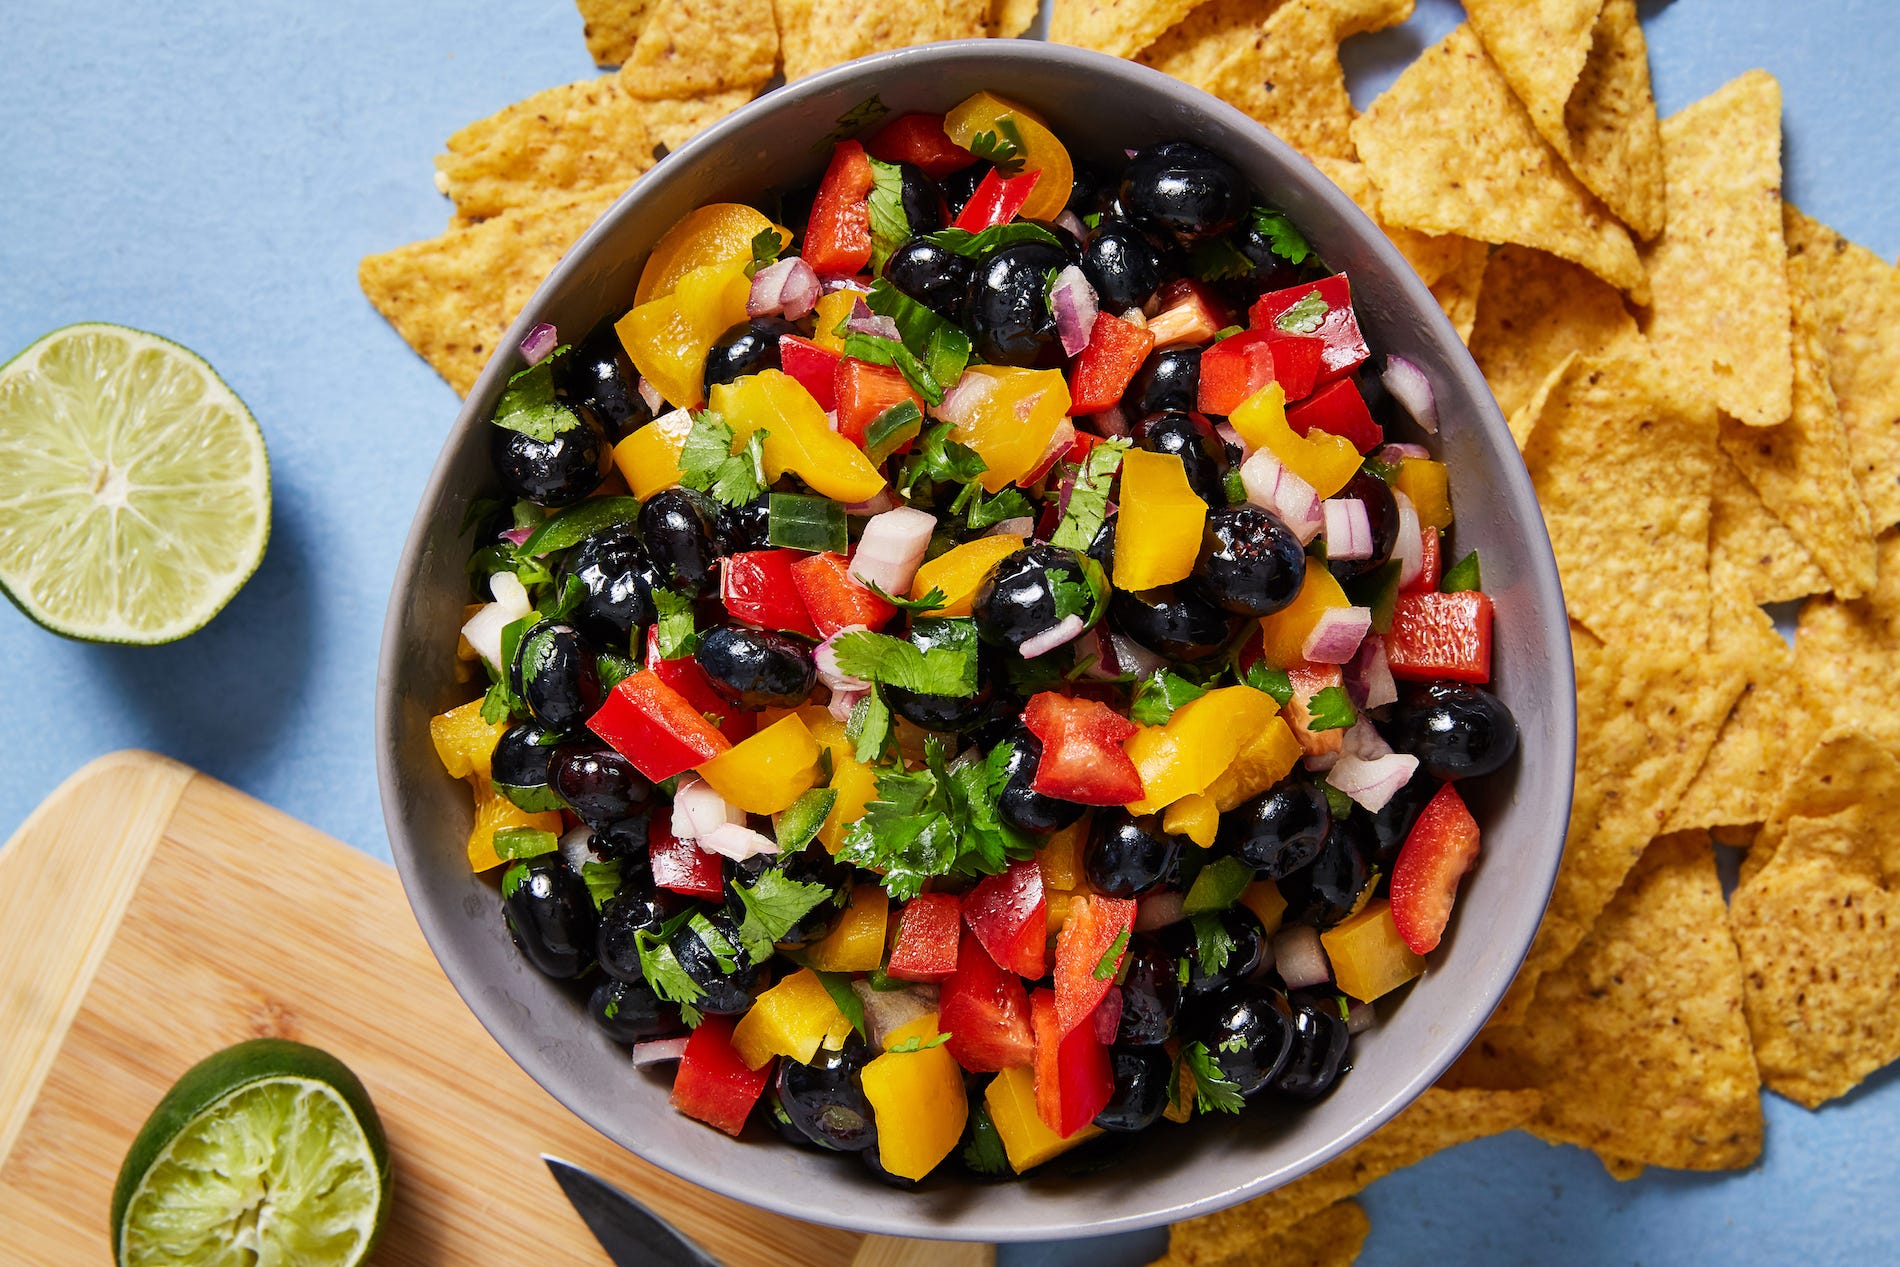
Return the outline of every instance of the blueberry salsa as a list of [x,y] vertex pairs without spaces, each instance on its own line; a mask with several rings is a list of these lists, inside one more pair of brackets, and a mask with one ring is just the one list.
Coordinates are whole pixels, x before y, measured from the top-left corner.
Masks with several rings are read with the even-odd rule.
[[525,962],[571,991],[606,1036],[671,1084],[675,1108],[735,1136],[750,1127],[841,1154],[900,1187],[947,1169],[1007,1178],[1087,1143],[1214,1114],[1292,1112],[1336,1087],[1379,1001],[1424,971],[1480,844],[1466,789],[1512,762],[1517,726],[1490,686],[1492,608],[1473,552],[1453,562],[1448,471],[1420,441],[1437,430],[1430,382],[1414,365],[1367,348],[1346,275],[1327,271],[1293,223],[1227,159],[1185,139],[1083,160],[1023,107],[982,92],[943,115],[905,114],[833,147],[819,183],[750,205],[715,203],[688,214],[657,243],[622,314],[567,345],[546,325],[532,330],[488,432],[496,495],[471,507],[470,593],[457,666],[487,691],[431,724],[444,767],[476,790],[469,865],[499,876],[501,918]]

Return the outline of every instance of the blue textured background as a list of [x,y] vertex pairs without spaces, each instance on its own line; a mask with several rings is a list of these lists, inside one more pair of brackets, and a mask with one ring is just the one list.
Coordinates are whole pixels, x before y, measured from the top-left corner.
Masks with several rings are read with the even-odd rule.
[[[565,0],[205,0],[189,5],[70,0],[35,7],[11,0],[0,23],[0,361],[51,327],[94,318],[163,332],[206,355],[259,416],[271,451],[276,502],[271,549],[256,578],[206,631],[157,651],[62,643],[0,603],[0,691],[10,736],[0,754],[0,837],[85,759],[122,746],[151,747],[196,765],[382,858],[389,854],[377,804],[370,736],[375,653],[386,594],[404,531],[457,399],[371,310],[354,283],[359,256],[441,230],[449,207],[432,189],[430,157],[455,128],[541,88],[590,74],[577,14]],[[1817,1115],[1768,1097],[1768,1148],[1761,1166],[1737,1176],[1656,1175],[1618,1186],[1588,1154],[1512,1135],[1457,1149],[1377,1184],[1364,1198],[1375,1226],[1362,1263],[1684,1263],[1891,1262],[1900,1257],[1900,1232],[1887,1212],[1900,1174],[1900,1083],[1883,1078]],[[1670,113],[1753,66],[1775,72],[1785,89],[1787,188],[1804,209],[1890,258],[1900,251],[1900,11],[1891,0],[1678,0],[1644,5],[1658,105]],[[1349,44],[1347,58],[1361,104],[1460,18],[1454,0],[1424,0],[1407,26]],[[1157,1236],[1007,1252],[1013,1264],[1145,1262]]]

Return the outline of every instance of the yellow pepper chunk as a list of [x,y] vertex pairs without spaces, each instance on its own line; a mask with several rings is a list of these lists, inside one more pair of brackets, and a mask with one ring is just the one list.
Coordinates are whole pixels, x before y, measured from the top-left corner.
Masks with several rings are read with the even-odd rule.
[[1204,792],[1183,797],[1167,808],[1163,820],[1163,830],[1172,834],[1185,835],[1197,845],[1204,848],[1210,847],[1214,842],[1219,822],[1219,811],[1213,798]]
[[774,480],[788,472],[797,475],[819,495],[850,503],[868,500],[884,488],[887,481],[859,447],[831,428],[822,407],[797,380],[779,370],[769,370],[713,386],[709,405],[731,424],[736,440],[743,443],[754,431],[764,430],[763,458],[768,478]]
[[1189,484],[1181,457],[1132,449],[1123,456],[1114,555],[1113,582],[1117,589],[1144,590],[1186,579],[1192,573],[1202,542],[1207,506]]
[[948,617],[969,616],[974,595],[984,580],[1002,560],[1023,547],[1026,539],[1019,536],[999,535],[979,538],[955,547],[920,566],[913,581],[909,597],[914,600],[921,599],[933,589],[940,589],[945,595],[945,605],[931,610],[930,615]]
[[690,408],[702,401],[704,364],[711,346],[725,330],[745,319],[750,283],[743,270],[749,256],[696,268],[681,278],[671,292],[637,306],[616,322],[615,331],[639,372],[675,407]]
[[1072,892],[1083,885],[1082,854],[1088,839],[1090,819],[1086,814],[1073,824],[1052,834],[1037,852],[1036,859],[1041,872],[1045,891]]
[[1205,792],[1234,762],[1246,742],[1275,717],[1278,707],[1272,697],[1245,685],[1216,689],[1176,710],[1164,726],[1145,726],[1123,745],[1141,775],[1144,796],[1126,807],[1134,815],[1153,813],[1189,795]]
[[564,829],[559,812],[531,813],[521,809],[505,796],[495,791],[484,776],[478,780],[476,791],[475,818],[467,845],[467,855],[472,870],[479,873],[501,865],[503,861],[495,851],[494,840],[498,831],[518,827],[535,829],[559,835]]
[[684,410],[673,410],[634,431],[614,447],[614,462],[633,495],[644,501],[663,490],[677,485],[680,481],[679,456],[693,424],[690,415]]
[[[1288,903],[1272,881],[1259,880],[1252,883],[1242,892],[1238,900],[1258,918],[1266,934],[1271,935],[1279,929]],[[1366,892],[1370,893],[1372,886],[1368,886]]]
[[1019,214],[1026,219],[1055,219],[1065,208],[1073,190],[1073,165],[1067,150],[1037,115],[1020,106],[986,92],[979,92],[950,110],[943,121],[946,135],[956,144],[969,149],[977,135],[987,132],[1000,136],[1010,134],[1000,125],[1007,122],[1022,141],[1019,154],[1024,170],[1042,173]]
[[1421,974],[1426,961],[1408,948],[1399,934],[1387,899],[1368,904],[1362,911],[1321,934],[1321,941],[1332,966],[1337,986],[1347,997],[1369,1003]]
[[1292,430],[1286,419],[1284,389],[1276,382],[1260,390],[1235,409],[1228,419],[1251,449],[1267,448],[1287,468],[1313,486],[1320,497],[1329,497],[1340,490],[1361,467],[1362,457],[1351,441],[1316,429],[1303,438]]
[[759,1069],[775,1056],[783,1056],[809,1064],[821,1045],[840,1044],[853,1027],[814,972],[802,968],[759,994],[732,1034],[732,1044],[749,1067]]
[[1103,1133],[1101,1128],[1090,1124],[1069,1137],[1063,1138],[1043,1122],[1036,1109],[1033,1072],[1029,1066],[1019,1066],[1000,1072],[985,1089],[985,1102],[1011,1167],[1020,1174]]
[[1444,463],[1429,459],[1407,458],[1402,461],[1393,482],[1393,491],[1403,493],[1412,501],[1422,528],[1443,529],[1450,526],[1453,521],[1448,484],[1448,473]]
[[[931,1013],[894,1030],[887,1038],[888,1050],[864,1067],[861,1084],[878,1122],[879,1161],[889,1173],[920,1181],[958,1145],[970,1111],[959,1065],[943,1045],[922,1046],[938,1038],[937,1014]],[[918,1044],[919,1050],[898,1050],[912,1043]]]
[[490,773],[492,754],[507,726],[506,722],[490,724],[481,718],[483,700],[479,698],[430,719],[430,731],[432,742],[446,772],[454,778],[466,778],[472,774],[486,780]]
[[1351,606],[1350,601],[1337,581],[1325,567],[1316,563],[1307,567],[1300,592],[1287,607],[1261,619],[1264,659],[1273,668],[1288,669],[1305,663],[1303,651],[1305,642],[1325,610]]
[[1072,400],[1066,380],[1059,370],[1036,370],[980,365],[972,370],[995,380],[996,386],[951,433],[951,438],[972,448],[988,465],[980,480],[987,493],[995,494],[1035,470],[1048,450],[1059,425],[1066,419]]
[[1219,812],[1225,813],[1271,787],[1285,777],[1302,756],[1302,749],[1297,738],[1282,716],[1274,716],[1241,751],[1229,768],[1208,788],[1207,795],[1213,799]]
[[727,802],[751,814],[774,814],[786,809],[817,782],[820,748],[801,718],[795,714],[783,718],[698,767],[697,772]]
[[855,759],[855,747],[848,738],[845,727],[824,706],[806,705],[796,710],[822,751],[830,753],[833,774],[828,786],[838,794],[818,833],[818,841],[834,856],[842,846],[846,832],[863,814],[876,795],[874,772],[870,766]]
[[816,307],[816,326],[812,340],[819,346],[835,351],[843,351],[846,337],[837,333],[837,328],[848,319],[859,296],[857,292],[846,289],[835,291],[821,298]]
[[672,293],[688,273],[709,266],[737,260],[742,264],[751,259],[753,239],[762,231],[773,228],[789,244],[791,231],[775,224],[755,208],[739,203],[709,203],[692,211],[675,223],[655,246],[644,265],[635,293],[636,306]]
[[850,903],[830,933],[805,951],[805,960],[812,969],[825,972],[867,972],[882,966],[889,912],[889,897],[880,885],[872,883],[854,885]]

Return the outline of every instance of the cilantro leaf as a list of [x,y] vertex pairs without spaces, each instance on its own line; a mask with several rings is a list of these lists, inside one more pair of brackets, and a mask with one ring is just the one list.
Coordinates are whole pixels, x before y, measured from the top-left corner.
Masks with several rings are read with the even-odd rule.
[[1129,719],[1143,725],[1162,725],[1180,707],[1207,694],[1206,689],[1169,670],[1161,669],[1136,684]]
[[1227,1079],[1219,1063],[1203,1042],[1195,1042],[1182,1049],[1181,1060],[1193,1076],[1197,1110],[1202,1112],[1217,1111],[1232,1113],[1240,1112],[1245,1103],[1237,1083]]
[[1327,686],[1315,694],[1307,705],[1310,720],[1309,729],[1316,732],[1350,727],[1357,718],[1356,710],[1343,686]]
[[512,898],[531,873],[526,863],[516,862],[509,866],[504,873],[501,884],[503,899]]
[[691,1006],[704,996],[704,992],[679,961],[672,947],[672,940],[698,912],[690,909],[678,913],[668,920],[656,931],[644,928],[636,930],[635,943],[644,978],[661,1000],[679,1005],[689,1025],[696,1024],[698,1012]]
[[778,260],[787,240],[774,229],[766,228],[751,239],[751,258],[745,269],[746,276],[751,277]]
[[999,744],[983,762],[969,761],[952,771],[946,768],[942,741],[933,736],[926,741],[926,764],[923,770],[880,769],[876,776],[877,797],[848,832],[838,858],[884,872],[883,884],[893,897],[906,900],[917,896],[926,880],[947,875],[973,876],[1000,873],[1011,861],[1033,855],[1036,841],[1002,823],[994,808],[1003,783],[1012,746]]
[[1100,981],[1112,979],[1119,967],[1120,962],[1128,946],[1131,936],[1129,930],[1123,930],[1104,953],[1093,970],[1094,979]]
[[1006,116],[997,119],[995,131],[978,132],[970,141],[969,150],[976,158],[993,163],[1001,176],[1010,177],[1020,174],[1024,166],[1022,155],[1025,145],[1013,118]]
[[1274,319],[1276,328],[1289,333],[1308,335],[1317,332],[1330,309],[1318,289],[1316,287]]
[[1081,616],[1089,610],[1093,596],[1089,586],[1086,582],[1069,576],[1064,571],[1052,569],[1048,573],[1050,587],[1057,619],[1062,620],[1072,615]]
[[718,928],[714,926],[703,912],[694,911],[687,921],[687,930],[697,937],[718,965],[722,973],[728,975],[739,970],[741,950],[732,943]]
[[926,429],[920,437],[905,465],[898,484],[898,492],[907,499],[918,481],[926,479],[936,482],[968,483],[978,479],[988,468],[984,459],[969,447],[950,438],[955,424],[940,421]]
[[1230,956],[1236,948],[1236,944],[1217,914],[1197,914],[1190,921],[1196,941],[1194,953],[1197,964],[1204,975],[1217,975],[1224,969]]
[[697,645],[694,605],[690,598],[667,589],[654,588],[651,596],[657,612],[656,628],[656,645],[659,657],[665,660],[679,659],[692,655]]
[[797,923],[821,904],[835,899],[837,891],[826,885],[789,878],[780,868],[770,867],[763,871],[749,888],[734,882],[730,886],[743,905],[744,917],[739,929],[739,938],[753,963],[762,963],[774,954],[774,943],[786,936]]
[[1204,281],[1230,280],[1245,277],[1252,273],[1254,264],[1227,238],[1213,238],[1196,246],[1190,258],[1190,268],[1198,278]]
[[985,1104],[979,1101],[972,1106],[970,1142],[961,1151],[961,1159],[968,1168],[980,1174],[1001,1175],[1012,1173],[1006,1151]]
[[924,236],[933,244],[966,258],[980,258],[999,248],[1031,242],[1060,246],[1060,238],[1043,226],[1031,221],[1013,221],[1002,225],[994,225],[977,232],[953,228],[944,229]]
[[1021,490],[1013,486],[1006,488],[994,496],[986,498],[980,484],[973,482],[965,485],[950,507],[950,514],[967,513],[967,524],[971,530],[982,530],[1009,519],[1035,515],[1035,509]]
[[841,634],[832,647],[841,674],[922,694],[967,698],[977,693],[975,646],[962,649],[934,647],[926,651],[911,642],[888,635],[863,631]]
[[1293,689],[1286,670],[1273,668],[1260,660],[1250,665],[1242,678],[1242,684],[1270,695],[1282,707],[1286,706],[1293,698]]
[[597,910],[603,909],[617,894],[623,879],[620,859],[612,859],[605,861],[587,861],[582,864],[581,877]]
[[498,404],[492,421],[494,425],[521,433],[544,443],[551,442],[555,436],[579,425],[578,417],[556,399],[553,376],[554,363],[569,349],[564,345],[540,362],[513,374]]
[[[872,313],[890,317],[898,327],[902,343],[925,372],[922,377],[937,388],[934,396],[915,380],[911,385],[932,404],[940,403],[947,388],[955,383],[969,363],[972,347],[969,336],[957,325],[879,279],[864,298]],[[912,374],[900,363],[898,367],[910,379]]]
[[847,727],[847,735],[854,743],[854,757],[861,762],[873,762],[881,759],[890,742],[892,731],[892,716],[880,689],[875,686],[852,710]]
[[1305,262],[1314,254],[1306,240],[1285,212],[1256,205],[1250,213],[1253,228],[1260,237],[1265,239],[1273,253],[1291,264],[1297,265]]
[[920,598],[913,599],[891,595],[875,582],[869,582],[867,588],[884,602],[901,611],[922,613],[936,610],[943,607],[947,602],[947,594],[939,587],[933,587]]
[[900,1043],[886,1049],[886,1054],[909,1054],[927,1050],[943,1045],[951,1035],[944,1033],[940,1033],[927,1040],[923,1039],[921,1035],[914,1035]]
[[1478,552],[1474,549],[1445,572],[1441,584],[1441,592],[1448,593],[1481,590],[1482,582]]
[[883,119],[892,112],[879,96],[874,95],[861,101],[839,116],[833,130],[812,144],[810,152],[816,154],[828,154],[838,142],[855,137]]
[[899,165],[870,158],[874,185],[868,197],[869,220],[872,237],[871,269],[874,275],[881,275],[885,261],[894,250],[911,236],[911,228],[903,203],[903,175]]
[[963,827],[966,864],[959,868],[965,873],[993,874],[1006,868],[1009,862],[1032,855],[1039,842],[1001,819],[997,807],[1008,778],[1008,768],[1015,746],[1006,742],[996,745],[982,761],[967,761],[949,773],[949,800]]
[[1112,439],[1099,444],[1090,450],[1079,468],[1062,517],[1050,539],[1051,544],[1078,551],[1087,551],[1105,521],[1110,490],[1124,454],[1131,445],[1126,439]]
[[706,493],[725,505],[740,506],[755,500],[767,487],[763,459],[763,442],[767,432],[760,430],[752,431],[740,453],[732,453],[734,434],[729,424],[718,414],[708,410],[698,414],[678,456],[682,485]]

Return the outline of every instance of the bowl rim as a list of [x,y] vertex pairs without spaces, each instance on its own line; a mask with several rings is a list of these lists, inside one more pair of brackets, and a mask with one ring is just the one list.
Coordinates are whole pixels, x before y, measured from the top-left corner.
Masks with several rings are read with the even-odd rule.
[[[463,402],[432,468],[393,575],[378,659],[375,740],[380,794],[392,855],[418,925],[452,986],[502,1049],[555,1100],[617,1145],[689,1182],[753,1206],[799,1220],[887,1236],[1004,1242],[1084,1238],[1144,1230],[1214,1213],[1293,1182],[1342,1155],[1406,1109],[1448,1069],[1496,1010],[1527,957],[1555,884],[1568,824],[1577,741],[1573,655],[1554,553],[1541,517],[1524,526],[1530,558],[1521,581],[1530,593],[1529,610],[1547,613],[1542,633],[1551,677],[1570,684],[1552,691],[1552,771],[1541,772],[1540,795],[1561,799],[1535,889],[1522,892],[1517,967],[1483,996],[1445,1020],[1462,1037],[1416,1069],[1340,1136],[1262,1174],[1163,1208],[1082,1221],[1072,1216],[1070,1201],[1052,1195],[1048,1206],[1065,1217],[1026,1227],[965,1218],[941,1225],[853,1210],[849,1202],[817,1210],[744,1182],[744,1177],[687,1155],[656,1157],[621,1140],[604,1114],[562,1098],[537,1074],[532,1040],[512,1033],[502,1011],[475,991],[454,932],[467,918],[413,900],[421,860],[408,842],[398,777],[400,673],[404,623],[399,582],[418,576],[432,522],[427,512],[450,487],[454,458],[472,430],[486,423],[501,389],[514,371],[513,352],[537,320],[546,297],[583,269],[596,246],[655,182],[650,173],[624,190],[568,250],[518,313]],[[911,46],[867,55],[765,92],[665,155],[669,173],[689,166],[731,134],[747,130],[761,117],[839,86],[909,73],[939,61],[981,56],[1003,77],[1012,63],[1056,63],[1071,72],[1115,78],[1133,91],[1159,94],[1219,120],[1305,175],[1312,195],[1333,215],[1356,223],[1369,251],[1453,362],[1458,375],[1476,383],[1479,408],[1474,422],[1489,448],[1517,448],[1478,366],[1431,293],[1377,225],[1312,162],[1263,125],[1203,90],[1133,61],[1042,40],[979,38]],[[1526,467],[1503,462],[1506,500],[1535,506],[1535,496]]]

